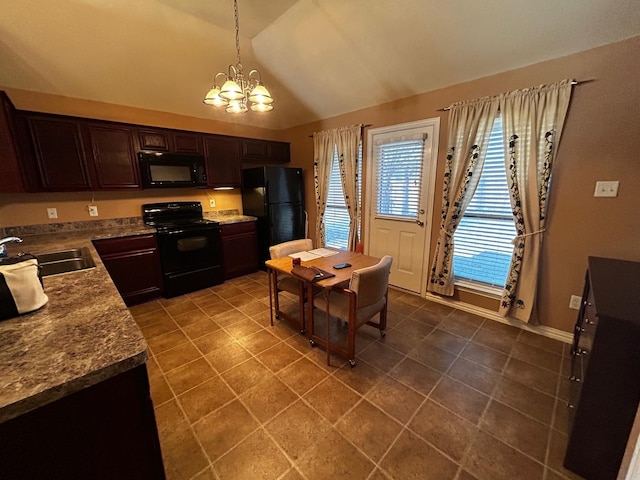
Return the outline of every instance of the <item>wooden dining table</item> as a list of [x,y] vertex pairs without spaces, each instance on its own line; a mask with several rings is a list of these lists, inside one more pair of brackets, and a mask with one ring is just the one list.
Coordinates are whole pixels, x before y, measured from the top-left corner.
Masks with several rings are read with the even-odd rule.
[[[318,268],[335,275],[332,277],[313,282],[305,281],[308,301],[306,306],[307,310],[304,321],[304,333],[312,345],[318,344],[344,353],[342,349],[332,346],[314,331],[314,308],[313,304],[314,286],[323,290],[320,294],[328,295],[332,288],[337,287],[347,288],[351,278],[351,274],[355,270],[375,265],[380,262],[380,258],[354,252],[334,249],[339,253],[333,255],[320,257],[305,261],[301,261],[301,266]],[[277,293],[278,274],[286,274],[290,275],[293,267],[293,257],[287,256],[265,261],[269,274],[270,305],[272,320],[274,315],[274,297]],[[342,263],[349,263],[350,267],[338,269],[332,267]],[[305,302],[301,296],[298,301]]]

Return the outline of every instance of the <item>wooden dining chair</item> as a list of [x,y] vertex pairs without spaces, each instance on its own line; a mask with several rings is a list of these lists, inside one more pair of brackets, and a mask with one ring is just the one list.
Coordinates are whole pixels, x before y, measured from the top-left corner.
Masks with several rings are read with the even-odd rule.
[[[290,275],[275,273],[274,301],[276,317],[278,319],[281,317],[293,322],[297,322],[295,318],[280,310],[279,293],[285,291],[297,296],[299,300],[300,307],[298,320],[300,327],[301,334],[305,331],[305,325],[304,304],[306,300],[306,291],[304,283],[298,279]],[[297,252],[313,250],[313,243],[311,239],[298,239],[274,245],[269,248],[270,258],[273,259],[284,257]],[[270,324],[273,326],[273,319]]]
[[[352,273],[348,288],[335,288],[327,291],[325,295],[317,295],[313,301],[315,307],[326,312],[326,322],[327,364],[330,365],[330,332],[329,325],[331,316],[348,323],[348,331],[347,358],[351,367],[355,366],[355,331],[365,324],[379,329],[381,336],[385,335],[387,316],[388,292],[388,283],[392,260],[391,256],[385,255],[377,265],[355,270]],[[374,317],[379,314],[379,319],[377,323],[373,321]]]

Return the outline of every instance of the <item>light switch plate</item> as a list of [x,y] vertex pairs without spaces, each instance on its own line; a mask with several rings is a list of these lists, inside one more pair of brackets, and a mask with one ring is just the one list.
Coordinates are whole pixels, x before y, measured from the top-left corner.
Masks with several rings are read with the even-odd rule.
[[57,209],[55,208],[47,208],[47,214],[49,219],[54,219],[58,218],[57,211]]
[[89,215],[92,216],[97,217],[98,215],[98,207],[94,205],[89,205],[88,207]]
[[595,190],[594,197],[617,197],[619,181],[597,181]]
[[211,198],[210,197],[209,202],[210,208],[215,208],[216,206],[216,204],[215,199]]

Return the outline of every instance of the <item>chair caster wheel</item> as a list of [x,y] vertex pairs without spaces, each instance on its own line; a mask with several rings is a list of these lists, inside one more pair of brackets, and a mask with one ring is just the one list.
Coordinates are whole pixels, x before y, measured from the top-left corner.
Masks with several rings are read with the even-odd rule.
[[299,331],[300,335],[305,335],[306,332],[307,331],[303,329]]
[[275,319],[280,320],[280,316],[279,315],[275,315]]
[[309,339],[309,344],[310,342],[311,347],[315,347],[316,345],[316,343],[313,339]]
[[380,333],[381,338],[384,338],[386,336],[386,332],[385,330],[381,330]]
[[354,360],[348,360],[348,362],[351,368],[354,368],[356,364],[356,361]]

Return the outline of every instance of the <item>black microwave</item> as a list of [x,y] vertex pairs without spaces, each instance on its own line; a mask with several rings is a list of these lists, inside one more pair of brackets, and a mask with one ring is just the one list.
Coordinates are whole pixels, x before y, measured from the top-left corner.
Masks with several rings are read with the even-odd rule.
[[170,153],[159,153],[139,152],[138,155],[141,178],[143,188],[176,187],[203,187],[207,186],[206,168],[204,157],[197,155],[186,155]]

